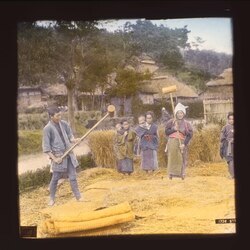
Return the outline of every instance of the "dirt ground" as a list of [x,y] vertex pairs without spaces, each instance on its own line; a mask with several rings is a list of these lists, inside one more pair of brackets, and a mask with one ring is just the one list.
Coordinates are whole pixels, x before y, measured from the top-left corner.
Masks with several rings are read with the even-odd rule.
[[[217,163],[197,163],[197,165],[187,169],[187,177],[183,180],[176,178],[171,180],[167,178],[167,169],[161,169],[153,174],[147,174],[141,171],[139,167],[135,167],[135,172],[130,176],[125,176],[116,172],[116,170],[103,168],[94,168],[83,171],[78,174],[78,181],[80,190],[84,196],[89,202],[80,202],[75,201],[70,188],[69,182],[65,181],[58,189],[56,202],[53,207],[47,207],[48,197],[48,192],[47,187],[40,188],[28,193],[20,194],[20,226],[38,226],[38,237],[51,237],[42,234],[39,228],[44,219],[44,214],[55,212],[63,207],[67,209],[76,205],[84,211],[92,211],[101,207],[107,207],[128,201],[135,215],[135,219],[131,222],[120,225],[118,229],[103,233],[93,233],[89,235],[131,235],[174,234],[218,234],[236,233],[235,223],[216,224],[214,219],[220,219],[235,218],[235,191],[234,180],[230,179],[225,162]],[[83,237],[88,233],[82,232],[73,235]]]

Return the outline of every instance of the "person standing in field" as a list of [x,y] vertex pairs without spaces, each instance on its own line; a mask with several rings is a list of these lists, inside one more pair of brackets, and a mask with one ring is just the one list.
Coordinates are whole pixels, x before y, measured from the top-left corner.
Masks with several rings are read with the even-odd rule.
[[123,120],[121,126],[122,124],[122,129],[119,129],[119,125],[117,128],[117,131],[115,147],[115,151],[118,163],[118,171],[124,174],[126,174],[130,175],[134,170],[133,163],[134,153],[133,151],[134,147],[134,143],[136,136],[135,132],[130,129],[130,125],[128,121],[127,120]]
[[148,173],[153,172],[157,169],[158,169],[158,161],[157,152],[159,144],[159,140],[158,129],[157,125],[153,122],[153,112],[149,111],[146,114],[146,124],[142,126],[138,126],[136,129],[137,134],[140,138],[141,160],[141,169]]
[[114,151],[116,159],[117,171],[121,173],[122,164],[122,160],[125,153],[125,142],[124,131],[121,123],[117,123],[115,126],[116,132],[114,140]]
[[220,138],[220,156],[226,160],[228,165],[228,170],[231,178],[234,179],[234,155],[233,151],[234,147],[234,116],[233,112],[229,112],[227,116],[227,124],[222,128]]
[[141,154],[141,137],[143,133],[147,128],[146,119],[145,115],[140,115],[138,118],[138,125],[135,127],[134,131],[136,132],[136,136],[134,148],[134,152],[136,156],[140,156]]
[[74,138],[72,131],[70,127],[67,122],[61,119],[61,110],[57,107],[48,107],[48,112],[50,120],[47,124],[43,129],[43,139],[42,144],[43,152],[47,154],[50,157],[52,166],[52,178],[49,186],[50,192],[50,199],[48,205],[53,206],[55,202],[55,197],[57,185],[59,180],[67,174],[69,179],[72,191],[77,201],[84,201],[79,190],[77,181],[76,176],[76,168],[79,164],[73,152],[71,152],[63,159],[61,158],[64,153],[71,145],[71,143],[75,143],[79,141],[79,138]]
[[168,164],[167,166],[168,170],[169,178],[172,179],[172,177],[179,177],[184,180],[185,176],[185,172],[187,164],[188,152],[188,145],[193,135],[193,129],[191,124],[186,120],[184,118],[186,114],[187,107],[178,102],[174,110],[174,118],[169,120],[166,125],[165,129],[165,133],[167,137],[168,141],[166,147],[165,152],[167,152],[168,160]]

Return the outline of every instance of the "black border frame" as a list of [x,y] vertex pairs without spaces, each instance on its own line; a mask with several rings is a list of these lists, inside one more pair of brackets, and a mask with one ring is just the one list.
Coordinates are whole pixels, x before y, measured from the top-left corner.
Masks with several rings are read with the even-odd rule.
[[[86,243],[95,246],[97,242],[105,244],[105,249],[109,244],[121,247],[124,243],[132,246],[135,240],[144,247],[145,243],[150,246],[151,242],[155,245],[156,241],[164,243],[164,247],[187,247],[207,249],[237,249],[240,243],[247,244],[248,235],[247,231],[248,223],[248,208],[246,199],[249,174],[248,152],[247,147],[249,139],[247,104],[248,97],[247,88],[247,82],[249,42],[248,29],[250,3],[243,1],[143,1],[138,0],[132,1],[119,1],[92,1],[70,2],[64,1],[58,2],[54,1],[20,2],[0,2],[0,24],[2,24],[1,37],[2,60],[3,64],[1,68],[3,71],[1,75],[2,90],[5,98],[1,98],[1,106],[5,112],[1,119],[2,133],[5,137],[1,140],[3,146],[2,153],[4,162],[2,166],[1,191],[2,202],[0,208],[3,223],[0,227],[0,235],[8,243],[14,246],[25,247],[31,245],[45,247],[50,246],[71,247],[72,243],[80,243],[83,248]],[[138,18],[158,19],[177,18],[191,18],[194,17],[232,17],[233,29],[233,42],[234,50],[233,63],[234,89],[235,136],[236,194],[236,216],[237,220],[236,229],[236,234],[222,235],[164,235],[125,237],[116,237],[108,238],[104,237],[92,238],[75,238],[69,239],[27,240],[19,238],[18,197],[17,160],[17,121],[16,117],[17,75],[17,58],[16,54],[17,44],[16,23],[22,21],[29,21],[45,19],[49,20],[54,19],[76,20]]]

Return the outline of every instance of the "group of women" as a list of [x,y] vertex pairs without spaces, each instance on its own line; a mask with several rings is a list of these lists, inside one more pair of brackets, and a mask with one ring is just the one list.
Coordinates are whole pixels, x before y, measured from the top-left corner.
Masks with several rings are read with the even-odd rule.
[[[122,173],[131,175],[130,174],[134,171],[133,164],[134,153],[141,156],[141,169],[148,173],[153,172],[158,168],[158,162],[157,153],[159,145],[159,141],[158,126],[153,121],[154,116],[153,112],[149,111],[145,114],[138,117],[138,125],[132,130],[127,120],[125,120],[116,125],[116,133],[114,145],[114,149],[117,161],[117,170]],[[180,103],[178,103],[175,108],[174,118],[168,120],[165,127],[165,132],[168,139],[165,152],[166,151],[168,155],[168,170],[169,178],[178,177],[185,178],[185,170],[187,163],[187,148],[193,134],[193,130],[191,124],[183,118],[186,116],[186,107]]]
[[[114,144],[114,150],[117,161],[117,171],[129,175],[134,171],[133,161],[134,155],[140,155],[141,159],[141,169],[148,173],[151,173],[158,169],[158,162],[157,153],[159,145],[159,141],[158,126],[153,121],[154,116],[153,112],[149,111],[145,114],[138,117],[138,124],[134,129],[130,128],[130,123],[126,120],[124,120],[120,123],[116,124],[116,134]],[[193,128],[190,122],[185,119],[187,106],[180,103],[178,103],[174,109],[174,117],[169,119],[164,125],[165,127],[165,134],[167,138],[167,142],[165,150],[168,158],[167,165],[169,179],[176,177],[185,179],[188,155],[188,146],[193,135]],[[226,159],[228,163],[229,171],[231,178],[234,178],[233,155],[233,114],[229,112],[228,119],[228,124],[224,126],[221,132],[221,157]]]

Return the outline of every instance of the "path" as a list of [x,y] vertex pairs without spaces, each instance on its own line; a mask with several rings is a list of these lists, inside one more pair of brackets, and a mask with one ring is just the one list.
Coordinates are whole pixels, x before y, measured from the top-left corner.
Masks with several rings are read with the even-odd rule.
[[[47,155],[43,153],[36,153],[38,154],[26,155],[18,157],[18,173],[19,175],[25,172],[30,171],[34,171],[38,169],[38,168],[42,168],[48,165],[49,164],[49,160]],[[88,145],[87,142],[82,141],[80,145],[76,146],[73,151],[74,151],[75,155],[79,156],[80,155],[84,155],[91,151],[90,150]]]

